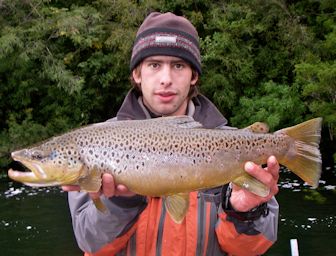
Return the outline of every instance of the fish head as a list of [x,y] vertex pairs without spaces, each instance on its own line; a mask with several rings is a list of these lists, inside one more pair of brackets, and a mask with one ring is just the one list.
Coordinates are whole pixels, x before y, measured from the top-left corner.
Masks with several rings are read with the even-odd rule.
[[37,146],[12,152],[11,156],[14,160],[19,162],[29,169],[31,172],[23,172],[11,170],[8,171],[9,177],[14,180],[30,186],[47,186],[70,185],[75,185],[82,174],[84,168],[75,144],[65,140],[63,141],[52,140]]

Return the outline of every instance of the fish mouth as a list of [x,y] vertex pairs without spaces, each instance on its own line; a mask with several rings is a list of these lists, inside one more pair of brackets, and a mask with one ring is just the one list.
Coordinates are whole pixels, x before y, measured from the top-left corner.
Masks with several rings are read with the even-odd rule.
[[31,171],[25,172],[18,171],[12,169],[8,170],[8,175],[11,179],[29,186],[36,187],[52,186],[69,185],[76,185],[83,174],[83,170],[85,170],[82,163],[76,165],[69,169],[68,169],[66,163],[62,166],[57,166],[52,163],[42,162],[38,159],[31,159],[31,155],[29,151],[25,150],[16,151],[11,154],[13,160],[17,161],[30,170]]
[[26,151],[22,150],[24,151],[17,151],[12,153],[11,155],[14,161],[20,162],[20,163],[31,171],[24,172],[11,169],[8,170],[8,175],[11,179],[25,184],[31,186],[44,186],[61,185],[59,181],[54,180],[50,179],[47,174],[42,167],[37,161],[31,160],[26,159],[25,155]]
[[58,181],[56,181],[48,180],[47,177],[43,179],[35,174],[35,172],[24,172],[16,171],[12,169],[10,169],[9,168],[8,173],[9,178],[18,182],[20,182],[28,186],[35,187],[39,187],[52,186],[63,185]]
[[11,169],[8,170],[8,175],[11,179],[29,186],[35,187],[54,186],[58,185],[62,185],[60,182],[54,181],[49,180],[45,179],[44,180],[35,175],[35,173],[33,172],[24,172],[18,171]]

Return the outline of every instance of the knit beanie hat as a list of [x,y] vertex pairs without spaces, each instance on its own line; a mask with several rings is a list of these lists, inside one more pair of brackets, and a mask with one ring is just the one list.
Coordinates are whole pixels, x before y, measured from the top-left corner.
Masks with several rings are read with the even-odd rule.
[[166,13],[162,14],[157,12],[153,12],[144,20],[137,33],[132,52],[130,67],[131,71],[145,58],[156,55],[161,55],[172,56],[181,58],[191,64],[200,75],[201,73],[201,63],[198,34],[195,28],[189,20],[181,16],[177,16],[172,13]]

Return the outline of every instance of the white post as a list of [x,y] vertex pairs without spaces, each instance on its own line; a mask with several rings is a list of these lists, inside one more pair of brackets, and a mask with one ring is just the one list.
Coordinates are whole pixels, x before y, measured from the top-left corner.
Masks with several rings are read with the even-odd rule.
[[292,256],[299,256],[298,244],[297,239],[290,239],[291,253]]

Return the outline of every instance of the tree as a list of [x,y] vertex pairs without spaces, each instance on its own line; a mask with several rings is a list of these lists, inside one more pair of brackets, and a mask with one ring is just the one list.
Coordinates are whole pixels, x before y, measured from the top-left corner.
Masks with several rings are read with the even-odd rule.
[[301,122],[313,116],[322,116],[329,132],[328,141],[335,138],[335,42],[335,1],[326,0],[296,1],[283,0],[183,1],[149,0],[145,1],[99,0],[95,1],[77,0],[73,1],[29,0],[2,0],[0,6],[0,166],[6,166],[10,161],[9,153],[15,149],[25,146],[84,124],[102,121],[114,116],[130,86],[129,79],[129,61],[136,30],[148,13],[152,11],[169,11],[188,17],[199,31],[203,64],[201,91],[215,103],[234,126],[243,127],[255,121],[267,121],[273,130]]

